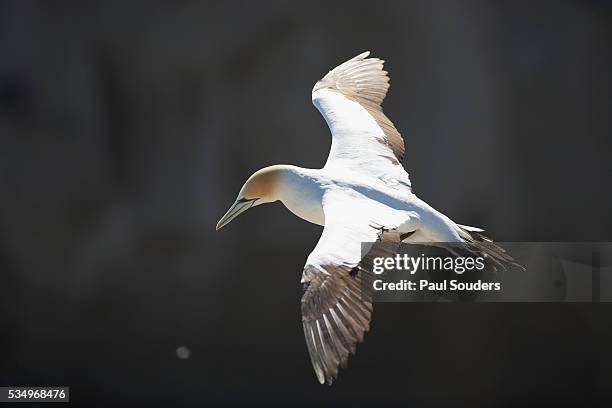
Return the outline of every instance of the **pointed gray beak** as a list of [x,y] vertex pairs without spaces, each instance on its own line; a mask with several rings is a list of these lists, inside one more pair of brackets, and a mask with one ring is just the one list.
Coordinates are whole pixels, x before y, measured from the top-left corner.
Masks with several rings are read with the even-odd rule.
[[224,226],[228,224],[235,218],[239,215],[247,210],[252,207],[256,199],[242,199],[235,202],[226,213],[219,221],[216,226],[217,231],[224,227]]

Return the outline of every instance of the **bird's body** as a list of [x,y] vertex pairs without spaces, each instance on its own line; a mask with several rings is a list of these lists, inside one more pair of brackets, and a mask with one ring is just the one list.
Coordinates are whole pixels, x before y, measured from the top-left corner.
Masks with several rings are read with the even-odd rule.
[[259,204],[280,201],[295,215],[309,222],[325,227],[316,246],[306,260],[301,279],[304,290],[302,301],[302,320],[305,338],[313,366],[320,382],[331,384],[337,376],[339,366],[345,366],[348,358],[369,328],[372,310],[371,295],[363,283],[371,272],[368,261],[373,254],[393,256],[402,242],[426,244],[450,249],[449,243],[465,244],[469,252],[485,255],[497,266],[516,265],[511,257],[489,239],[481,235],[482,230],[458,224],[417,197],[412,191],[411,182],[401,163],[404,157],[404,141],[394,125],[383,113],[382,104],[389,86],[387,72],[383,70],[383,60],[368,57],[368,51],[338,66],[316,83],[312,93],[312,101],[325,119],[332,134],[332,143],[327,161],[323,169],[308,169],[290,165],[278,165],[267,167],[253,174],[243,186],[235,203],[218,223],[217,230],[248,209]]
[[[324,201],[338,200],[344,203],[347,212],[352,212],[351,203],[362,202],[372,206],[371,221],[381,225],[390,225],[389,219],[398,220],[402,223],[395,226],[401,234],[413,233],[404,242],[461,242],[460,227],[447,217],[421,200],[405,185],[393,179],[385,178],[367,177],[336,169],[311,169],[288,165],[275,166],[280,174],[281,186],[278,199],[294,214],[300,218],[312,223],[325,226]],[[354,209],[358,211],[363,207],[358,205]]]

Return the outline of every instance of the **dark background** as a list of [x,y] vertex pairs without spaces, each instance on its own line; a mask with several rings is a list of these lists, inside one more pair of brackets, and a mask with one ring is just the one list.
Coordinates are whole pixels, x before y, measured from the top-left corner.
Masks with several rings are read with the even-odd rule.
[[[483,227],[499,241],[612,241],[611,138],[612,3],[606,1],[504,2],[479,1],[315,2],[39,2],[0,1],[0,385],[71,385],[73,403],[90,406],[145,405],[286,405],[349,406],[512,406],[533,401],[545,405],[609,405],[612,395],[612,308],[606,305],[554,304],[377,304],[371,332],[332,388],[317,384],[304,344],[299,304],[301,267],[322,230],[293,216],[279,204],[256,208],[216,234],[214,225],[234,199],[244,180],[256,169],[279,162],[320,168],[327,157],[330,135],[309,97],[314,82],[335,65],[367,49],[387,61],[393,84],[384,108],[406,139],[406,164],[417,195],[459,222]],[[191,351],[189,359],[179,359],[175,350],[183,345]]]

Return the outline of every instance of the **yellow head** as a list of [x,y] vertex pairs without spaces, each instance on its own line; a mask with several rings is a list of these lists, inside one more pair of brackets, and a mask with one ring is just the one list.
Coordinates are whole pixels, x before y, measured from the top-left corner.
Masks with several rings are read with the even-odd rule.
[[278,195],[282,166],[277,165],[264,168],[259,170],[249,177],[241,189],[235,202],[217,224],[216,230],[219,230],[230,222],[240,214],[252,207],[262,204],[272,202],[278,200]]

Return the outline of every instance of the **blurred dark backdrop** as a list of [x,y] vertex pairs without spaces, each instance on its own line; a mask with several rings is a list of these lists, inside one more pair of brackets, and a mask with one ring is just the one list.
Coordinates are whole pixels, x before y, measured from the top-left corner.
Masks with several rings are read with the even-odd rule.
[[501,241],[612,241],[611,138],[612,3],[605,1],[581,2],[422,1],[352,2],[164,2],[0,1],[0,385],[70,385],[74,402],[89,406],[145,405],[270,405],[417,406],[465,405],[502,406],[537,401],[542,405],[610,405],[612,308],[605,305],[537,304],[377,304],[371,332],[334,387],[319,386],[312,371],[303,338],[299,305],[301,269],[321,230],[296,218],[278,204],[254,209],[217,234],[213,229],[248,175],[267,164],[285,163],[318,168],[325,162],[330,142],[328,129],[309,99],[314,82],[340,62],[368,49],[387,61],[393,84],[384,108],[406,139],[406,165],[418,195],[459,222],[486,227],[490,235]]

